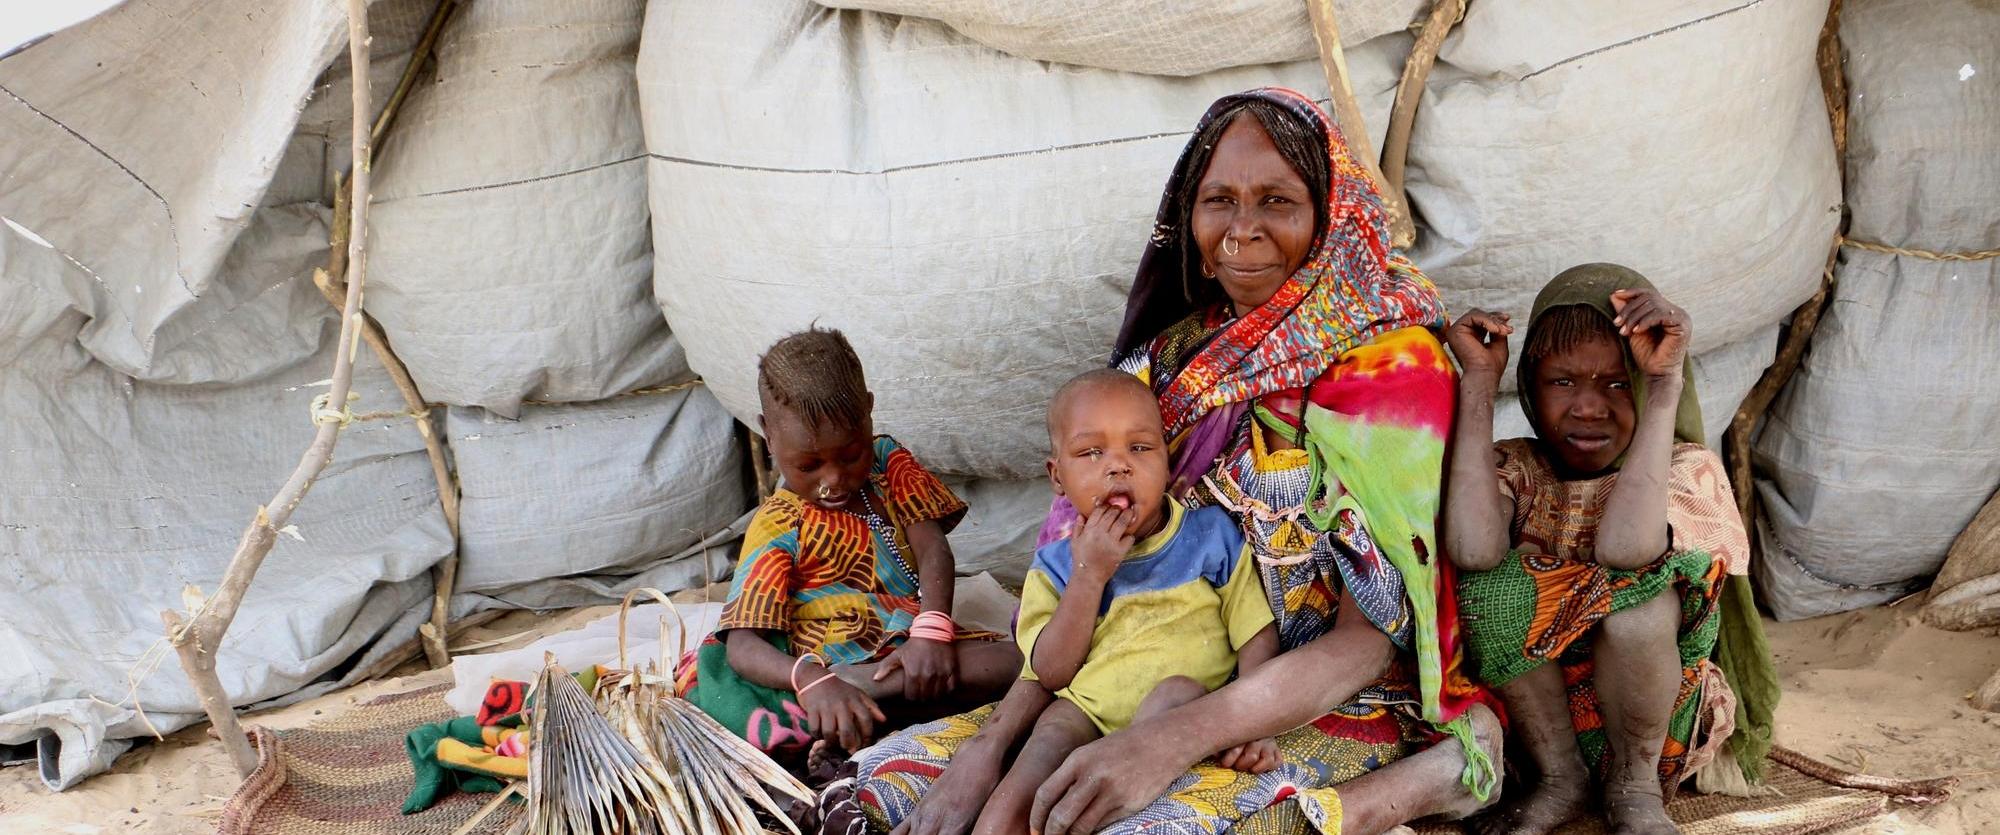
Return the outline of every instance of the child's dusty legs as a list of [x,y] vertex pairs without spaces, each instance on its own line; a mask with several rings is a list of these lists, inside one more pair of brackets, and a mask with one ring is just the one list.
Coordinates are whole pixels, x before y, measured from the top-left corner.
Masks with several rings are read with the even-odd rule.
[[[957,689],[942,701],[951,706],[975,706],[998,700],[1019,675],[1023,662],[1018,648],[1012,641],[961,641],[953,644],[957,662]],[[832,671],[848,683],[879,702],[886,700],[900,701],[905,690],[902,670],[894,670],[880,681],[873,680],[880,667],[880,662],[864,664],[835,666]]]
[[1134,715],[1134,721],[1145,719],[1200,698],[1208,692],[1200,683],[1186,676],[1171,676],[1161,681],[1141,702]]
[[972,831],[974,835],[1018,835],[1028,830],[1029,816],[1036,790],[1057,770],[1072,751],[1099,738],[1097,727],[1084,712],[1068,701],[1058,698],[1051,703],[1038,720],[1029,738],[1000,783],[989,797]]
[[1508,833],[1545,833],[1586,812],[1590,773],[1577,745],[1561,668],[1549,661],[1497,688],[1511,720],[1510,733],[1528,752],[1539,774],[1524,797],[1511,798],[1495,813],[1473,822],[1472,831],[1485,835]]
[[1595,684],[1611,753],[1611,764],[1605,778],[1604,808],[1613,833],[1673,833],[1678,831],[1664,810],[1658,763],[1679,689],[1681,672],[1676,637],[1681,602],[1678,594],[1671,590],[1642,605],[1611,615],[1600,625],[1594,646]]

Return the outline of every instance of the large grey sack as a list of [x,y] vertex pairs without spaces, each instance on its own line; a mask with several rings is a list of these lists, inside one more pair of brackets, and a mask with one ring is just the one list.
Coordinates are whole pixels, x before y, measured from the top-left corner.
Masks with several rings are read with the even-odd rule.
[[[89,318],[61,287],[81,271],[58,252],[9,229],[0,229],[0,276],[15,294],[0,309],[0,473],[0,612],[0,744],[39,744],[46,782],[58,790],[104,768],[136,738],[201,721],[202,709],[163,636],[162,611],[187,608],[186,588],[213,595],[244,528],[292,470],[316,431],[307,411],[336,350],[331,310],[315,308],[319,350],[286,368],[235,385],[169,385],[133,379],[95,359],[79,341]],[[355,423],[343,432],[336,454],[265,559],[216,658],[218,675],[234,702],[242,706],[295,693],[386,636],[400,618],[430,598],[429,570],[453,550],[420,435],[407,415]],[[354,410],[401,413],[401,402],[386,375],[364,351],[356,368]]]
[[[527,406],[516,421],[470,407],[452,407],[444,423],[461,485],[461,556],[456,589],[537,608],[547,603],[531,587],[574,575],[630,575],[680,554],[725,528],[750,508],[743,456],[733,420],[704,388],[697,386],[669,392],[613,398],[593,403]],[[699,578],[698,570],[682,580],[682,585]]]
[[647,219],[645,165],[633,64],[639,45],[643,0],[583,0],[553,4],[524,0],[481,0],[459,8],[438,42],[434,69],[408,98],[375,172],[368,303],[429,400],[517,415],[523,399],[586,401],[689,376],[686,363],[651,297],[652,252]]
[[[1776,402],[1755,446],[1765,518],[1759,575],[1765,599],[1780,619],[1803,618],[1883,603],[1922,588],[1939,568],[1952,541],[2000,485],[2000,260],[1942,261],[1849,248],[1841,254],[1834,291],[1800,370]],[[1842,6],[1841,34],[1849,92],[1848,196],[1852,212],[1850,239],[1945,254],[2000,247],[2000,8],[1966,0],[1850,0]]]
[[[1166,176],[1200,113],[1220,95],[1267,84],[1324,90],[1317,62],[1234,69],[1186,79],[1047,65],[994,51],[933,22],[856,11],[833,12],[806,0],[757,4],[724,16],[693,0],[651,2],[638,68],[649,152],[656,294],[695,368],[733,415],[756,425],[755,363],[772,341],[815,322],[845,330],[867,369],[878,429],[893,434],[940,474],[1017,480],[1043,477],[1046,398],[1062,380],[1106,360]],[[1371,114],[1385,114],[1407,38],[1384,38],[1350,59]]]

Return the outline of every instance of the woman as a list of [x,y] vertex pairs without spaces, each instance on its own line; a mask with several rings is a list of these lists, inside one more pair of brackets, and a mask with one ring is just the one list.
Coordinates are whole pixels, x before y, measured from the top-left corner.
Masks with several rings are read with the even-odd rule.
[[[1325,832],[1371,832],[1430,815],[1464,816],[1492,797],[1498,778],[1499,724],[1460,672],[1452,584],[1434,538],[1445,438],[1453,410],[1454,374],[1435,333],[1447,322],[1435,289],[1390,245],[1380,196],[1323,112],[1302,94],[1263,89],[1223,98],[1206,113],[1168,183],[1116,348],[1116,363],[1152,385],[1172,442],[1176,497],[1228,507],[1253,542],[1284,650],[1278,657],[1215,692],[1079,749],[1036,794],[1031,821],[1040,833],[1150,830],[1188,832],[1295,830],[1304,819]],[[913,835],[964,832],[999,779],[1005,755],[1050,697],[1037,684],[1018,683],[999,706],[915,728],[884,742],[863,759],[857,799],[872,818]],[[1282,768],[1254,776],[1205,759],[1241,743],[1274,734],[1285,757]],[[1068,513],[1053,513],[1044,538],[1064,534]]]

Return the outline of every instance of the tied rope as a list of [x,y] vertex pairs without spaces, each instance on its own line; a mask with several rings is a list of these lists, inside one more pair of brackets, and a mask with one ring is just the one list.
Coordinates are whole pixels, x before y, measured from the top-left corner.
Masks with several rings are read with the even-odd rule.
[[310,407],[311,421],[316,425],[338,424],[344,428],[352,423],[356,417],[348,404],[359,401],[359,393],[351,391],[347,393],[347,403],[337,410],[330,408],[330,392],[318,394],[312,399]]
[[2000,249],[1991,249],[1963,252],[1939,252],[1899,247],[1847,238],[1842,238],[1840,242],[1841,246],[1881,253],[1933,261],[1970,262],[2000,258]]

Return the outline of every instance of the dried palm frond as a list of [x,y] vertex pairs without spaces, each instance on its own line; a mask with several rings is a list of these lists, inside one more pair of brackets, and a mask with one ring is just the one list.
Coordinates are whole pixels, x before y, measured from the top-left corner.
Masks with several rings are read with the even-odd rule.
[[531,714],[528,812],[526,830],[531,835],[602,835],[609,832],[630,835],[671,835],[691,831],[666,811],[676,803],[670,778],[599,714],[579,684],[549,656],[535,686],[536,702]]
[[[760,751],[719,724],[695,706],[673,695],[663,621],[660,666],[637,671],[626,666],[624,618],[637,594],[648,593],[679,617],[671,601],[655,589],[639,589],[627,595],[621,610],[619,667],[600,679],[597,705],[614,727],[666,775],[676,803],[670,814],[690,826],[689,832],[757,835],[766,831],[755,815],[758,806],[796,835],[798,831],[770,790],[810,803],[814,797],[809,789]],[[681,645],[685,651],[685,623]]]

